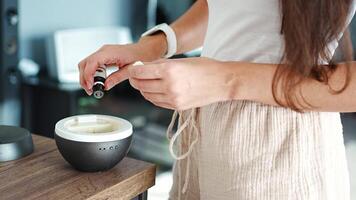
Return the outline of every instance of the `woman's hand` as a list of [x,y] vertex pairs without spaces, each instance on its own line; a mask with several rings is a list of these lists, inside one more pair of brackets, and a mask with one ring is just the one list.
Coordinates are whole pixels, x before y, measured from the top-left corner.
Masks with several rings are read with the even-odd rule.
[[184,110],[190,108],[203,106],[215,102],[229,100],[230,96],[230,88],[235,86],[237,76],[233,73],[231,73],[229,66],[225,66],[223,62],[218,61],[206,58],[190,58],[186,59],[159,60],[155,62],[147,63],[142,66],[131,66],[128,68],[130,84],[136,89],[140,91],[143,96],[149,101],[158,106],[170,109]]
[[134,62],[138,60],[147,61],[152,61],[158,59],[164,55],[166,51],[166,40],[164,34],[157,34],[154,36],[149,36],[142,38],[138,43],[125,45],[106,45],[102,47],[97,51],[91,55],[81,61],[78,66],[80,73],[80,83],[83,88],[90,96],[92,93],[93,77],[97,68],[101,65],[112,66],[116,66],[120,68],[120,70],[112,74],[106,79],[105,84],[105,89],[108,90],[120,82],[128,78],[127,70],[125,66]]
[[[93,77],[97,68],[101,65],[114,66],[118,66],[120,70],[110,75],[105,82],[105,89],[109,90],[115,85],[128,78],[127,68],[125,66],[136,61],[144,61],[148,62],[156,60],[164,56],[167,50],[167,42],[165,34],[161,32],[148,36],[142,37],[138,43],[127,45],[111,45],[105,46],[83,60],[79,63],[80,77],[80,84],[90,96],[92,93]],[[192,7],[183,15],[171,25],[176,35],[177,41],[177,54],[189,51],[202,46],[208,23],[208,5],[206,1],[196,1]]]

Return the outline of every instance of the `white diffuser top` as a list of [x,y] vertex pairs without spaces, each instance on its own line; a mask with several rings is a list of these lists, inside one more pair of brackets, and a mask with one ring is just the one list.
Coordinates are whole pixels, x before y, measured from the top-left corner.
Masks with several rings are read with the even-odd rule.
[[70,140],[84,142],[104,142],[120,140],[131,136],[133,131],[131,123],[126,120],[119,118],[111,116],[101,115],[80,115],[61,119],[55,126],[55,133],[59,136],[65,139]]

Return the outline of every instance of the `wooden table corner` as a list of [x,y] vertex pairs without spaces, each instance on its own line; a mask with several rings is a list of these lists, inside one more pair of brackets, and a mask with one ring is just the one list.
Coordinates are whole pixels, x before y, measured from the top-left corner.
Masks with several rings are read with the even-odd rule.
[[126,157],[117,165],[110,170],[102,172],[88,173],[78,171],[71,167],[62,157],[58,151],[54,140],[33,134],[34,148],[34,152],[28,156],[14,161],[0,163],[0,200],[15,200],[24,199],[29,200],[36,199],[56,199],[68,199],[73,200],[88,199],[92,200],[103,199],[116,199],[129,200],[134,198],[143,199],[147,199],[147,190],[155,184],[156,166],[150,163]]

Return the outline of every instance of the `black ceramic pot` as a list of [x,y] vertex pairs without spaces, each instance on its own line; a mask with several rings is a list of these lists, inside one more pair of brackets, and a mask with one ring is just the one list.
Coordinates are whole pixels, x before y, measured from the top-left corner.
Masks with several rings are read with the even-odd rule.
[[78,170],[90,172],[103,171],[110,169],[120,162],[126,155],[129,150],[132,138],[132,127],[131,123],[123,119],[115,117],[102,115],[79,115],[60,120],[56,125],[55,130],[55,139],[58,149],[65,160]]

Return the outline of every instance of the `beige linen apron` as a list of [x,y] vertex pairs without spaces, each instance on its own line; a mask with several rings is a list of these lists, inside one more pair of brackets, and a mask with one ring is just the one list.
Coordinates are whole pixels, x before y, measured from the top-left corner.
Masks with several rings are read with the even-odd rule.
[[[174,183],[169,199],[180,199],[229,200],[233,199],[274,200],[298,199],[305,200],[340,200],[349,199],[349,184],[347,167],[342,134],[342,128],[339,113],[316,112],[298,113],[286,108],[270,106],[248,101],[229,101],[210,105],[197,109],[181,112],[179,123],[187,125],[181,133],[179,138],[178,145],[180,154],[191,151],[185,159],[177,161],[174,167]],[[195,145],[191,145],[195,141]]]

